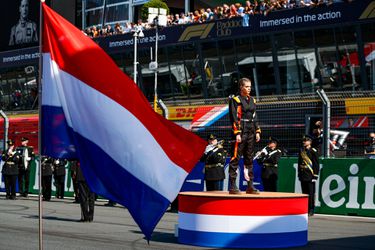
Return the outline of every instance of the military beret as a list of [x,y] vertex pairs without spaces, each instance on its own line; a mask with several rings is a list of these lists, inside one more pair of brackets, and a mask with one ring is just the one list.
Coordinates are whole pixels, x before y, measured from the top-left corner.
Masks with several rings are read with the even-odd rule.
[[214,135],[214,134],[210,134],[207,136],[207,140],[214,140],[218,138]]
[[278,144],[279,142],[277,138],[270,136],[269,138],[269,142],[267,143],[274,143]]
[[308,135],[304,135],[303,137],[303,141],[309,141],[307,140],[312,141],[313,140],[312,136]]

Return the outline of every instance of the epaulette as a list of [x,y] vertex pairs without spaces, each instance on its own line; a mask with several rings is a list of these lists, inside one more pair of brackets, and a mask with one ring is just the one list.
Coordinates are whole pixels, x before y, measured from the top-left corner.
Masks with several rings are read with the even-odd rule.
[[238,96],[233,95],[230,97],[238,103],[242,103],[241,102]]

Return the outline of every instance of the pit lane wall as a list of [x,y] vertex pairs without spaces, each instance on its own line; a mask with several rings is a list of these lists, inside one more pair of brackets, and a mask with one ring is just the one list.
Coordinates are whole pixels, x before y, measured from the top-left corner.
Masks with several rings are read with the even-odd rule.
[[[375,159],[370,159],[353,158],[349,159],[320,159],[320,173],[316,185],[316,213],[343,215],[355,215],[360,216],[375,217]],[[301,193],[301,187],[297,175],[297,158],[293,157],[291,158],[281,158],[279,165],[279,173],[278,190],[282,192],[290,192]],[[182,188],[183,191],[204,191],[204,183],[203,164],[199,162],[193,170],[188,176]],[[31,193],[37,194],[38,187],[37,162],[31,163],[30,188]],[[69,164],[66,165],[65,190],[65,197],[73,197],[73,187],[70,175]],[[262,190],[260,175],[261,166],[255,163],[254,166],[255,180],[258,184],[257,187]],[[246,188],[243,175],[243,165],[240,170],[239,187],[243,190]],[[4,192],[4,182],[0,172],[1,185],[0,191]],[[53,196],[56,187],[52,184]],[[227,181],[225,181],[224,186],[227,190]]]

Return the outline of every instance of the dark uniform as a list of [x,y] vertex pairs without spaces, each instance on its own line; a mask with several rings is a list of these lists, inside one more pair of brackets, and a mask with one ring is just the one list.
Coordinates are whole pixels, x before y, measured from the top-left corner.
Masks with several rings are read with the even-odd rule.
[[[256,113],[256,103],[254,98],[249,96],[248,97],[239,95],[237,96],[231,96],[229,102],[229,115],[232,126],[234,143],[232,149],[232,157],[229,165],[230,187],[230,193],[239,193],[238,189],[236,185],[237,172],[240,156],[243,155],[244,159],[244,167],[247,168],[249,177],[247,193],[256,193],[257,191],[253,186],[253,181],[254,177],[253,172],[253,162],[255,138],[256,134],[261,132],[260,128],[258,125]],[[241,143],[236,142],[236,137],[239,133],[241,136]]]
[[5,152],[3,152],[2,157],[2,161],[4,161],[4,164],[2,170],[2,174],[4,177],[5,186],[6,192],[6,199],[16,199],[16,183],[18,172],[18,167],[16,163],[17,163],[19,157],[14,149],[14,145],[12,140],[7,141],[9,149]]
[[79,164],[78,160],[74,160],[70,162],[70,170],[73,186],[75,198],[75,201],[73,202],[77,203],[79,202],[78,193],[79,192],[78,189],[77,175],[77,169]]
[[[262,168],[262,174],[261,174],[264,191],[276,192],[277,190],[278,168],[278,162],[282,154],[280,150],[281,149],[275,148],[273,149],[268,146],[262,150],[260,155],[258,159],[258,162],[262,163],[263,167]],[[271,138],[269,143],[273,142],[277,143],[276,139]]]
[[65,159],[55,159],[53,163],[54,172],[53,173],[54,177],[54,181],[56,188],[56,198],[64,199],[65,177],[66,173],[65,166],[67,162]]
[[[206,190],[209,191],[221,190],[220,183],[225,177],[224,167],[226,159],[226,153],[222,146],[222,143],[214,145],[210,144],[206,147],[206,150],[200,161],[205,162],[205,169],[204,167],[205,174]],[[215,135],[210,135],[211,139],[216,139]]]
[[81,168],[78,163],[77,171],[75,172],[77,173],[76,178],[78,185],[78,191],[81,209],[81,222],[92,222],[93,220],[94,215],[95,197],[95,193],[92,192],[86,182],[82,172]]
[[19,192],[21,196],[27,197],[29,192],[29,187],[30,169],[30,165],[31,161],[35,158],[33,147],[29,146],[27,146],[28,138],[24,137],[20,139],[22,140],[21,141],[26,144],[17,148],[17,153],[20,157],[19,156],[18,167],[19,171],[18,176],[18,184]]
[[[309,211],[309,215],[313,215],[315,206],[315,183],[318,177],[319,171],[319,159],[318,154],[316,149],[311,147],[309,148],[303,147],[300,151],[298,159],[298,177],[301,183],[302,193],[309,195],[308,206]],[[312,140],[311,137],[306,136],[303,140]]]
[[44,156],[43,158],[42,156],[42,164],[41,162],[42,170],[42,190],[43,200],[46,201],[50,201],[51,197],[52,182],[53,166],[53,158]]

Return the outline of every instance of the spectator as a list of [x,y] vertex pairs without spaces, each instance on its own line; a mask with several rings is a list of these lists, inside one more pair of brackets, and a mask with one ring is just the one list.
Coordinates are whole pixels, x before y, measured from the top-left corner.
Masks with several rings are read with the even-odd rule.
[[118,23],[116,23],[115,26],[114,30],[114,34],[123,34],[123,27]]

